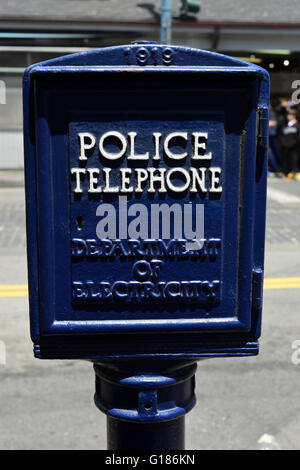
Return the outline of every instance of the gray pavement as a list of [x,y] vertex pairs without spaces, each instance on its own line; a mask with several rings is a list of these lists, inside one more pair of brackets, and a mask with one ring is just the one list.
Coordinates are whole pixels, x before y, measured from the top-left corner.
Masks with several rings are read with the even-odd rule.
[[[292,343],[300,338],[300,317],[299,313],[300,289],[265,290],[264,297],[263,326],[260,355],[253,358],[231,358],[206,360],[199,363],[197,374],[197,406],[186,417],[186,449],[300,449],[300,366],[292,363]],[[91,363],[80,361],[40,361],[32,357],[32,346],[29,336],[28,305],[27,298],[0,298],[0,340],[6,344],[6,365],[0,365],[0,449],[106,449],[106,418],[93,405],[94,375]],[[300,182],[270,178],[269,183],[266,258],[266,278],[300,276]],[[23,284],[27,283],[24,217],[24,197],[23,188],[2,188],[0,190],[0,284]]]

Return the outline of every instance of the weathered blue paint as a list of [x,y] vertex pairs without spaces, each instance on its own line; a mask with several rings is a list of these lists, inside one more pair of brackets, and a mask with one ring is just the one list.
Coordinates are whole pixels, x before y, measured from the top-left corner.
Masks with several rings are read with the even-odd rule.
[[[24,128],[29,288],[31,331],[36,356],[42,358],[81,358],[95,361],[140,358],[197,359],[203,357],[257,355],[261,317],[265,221],[267,124],[269,83],[267,73],[257,66],[222,55],[183,47],[148,44],[134,44],[129,46],[113,47],[66,56],[31,66],[24,73]],[[70,173],[71,168],[103,168],[96,145],[88,155],[87,161],[78,162],[78,132],[87,132],[98,137],[109,130],[122,133],[137,132],[135,153],[142,154],[150,150],[151,132],[161,132],[164,139],[170,132],[208,132],[207,150],[213,153],[212,161],[200,166],[222,168],[220,182],[222,194],[175,194],[169,191],[166,195],[151,194],[144,191],[140,194],[127,194],[129,203],[142,203],[150,209],[151,203],[204,204],[205,238],[222,240],[217,256],[210,254],[187,259],[183,256],[163,257],[164,267],[157,282],[174,283],[201,281],[200,291],[203,298],[186,299],[181,291],[178,299],[168,286],[170,298],[147,298],[128,300],[99,301],[98,281],[115,283],[133,280],[132,267],[138,259],[134,256],[116,257],[112,260],[105,256],[71,256],[71,240],[97,240],[96,227],[98,220],[96,210],[102,199],[88,192],[87,179],[82,180],[82,194],[74,193],[75,182]],[[187,162],[178,162],[176,166],[189,170],[192,141],[188,141],[185,148],[180,140],[173,153],[187,151]],[[208,294],[209,284],[217,280],[217,293],[213,302]],[[175,166],[163,154],[159,165],[166,171]],[[154,257],[141,255],[139,259],[150,262]],[[125,161],[111,171],[127,167]],[[117,209],[118,200],[107,200]],[[81,284],[88,282],[81,297]],[[116,185],[118,180],[114,174],[111,185]],[[84,219],[80,228],[77,216]]]

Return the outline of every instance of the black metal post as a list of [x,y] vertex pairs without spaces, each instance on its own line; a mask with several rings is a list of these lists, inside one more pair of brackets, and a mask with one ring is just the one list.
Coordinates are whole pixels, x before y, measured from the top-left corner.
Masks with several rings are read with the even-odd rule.
[[149,361],[142,364],[130,362],[124,362],[105,364],[94,364],[96,376],[96,383],[95,402],[97,407],[107,414],[107,446],[109,450],[183,450],[185,445],[184,438],[184,416],[194,405],[196,400],[194,392],[196,364],[191,362],[157,361]]

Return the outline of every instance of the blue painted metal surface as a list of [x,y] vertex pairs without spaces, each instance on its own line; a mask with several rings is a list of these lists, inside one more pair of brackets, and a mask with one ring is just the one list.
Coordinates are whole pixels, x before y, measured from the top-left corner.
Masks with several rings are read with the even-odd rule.
[[185,415],[194,405],[196,401],[194,390],[194,377],[196,369],[196,364],[177,361],[149,362],[133,362],[114,364],[112,368],[109,364],[95,364],[96,384],[95,402],[98,408],[109,416],[133,422],[154,423],[178,418]]
[[[265,222],[267,124],[269,83],[268,74],[257,66],[222,55],[189,48],[151,44],[134,44],[74,54],[31,66],[24,73],[24,122],[28,258],[31,331],[36,356],[42,358],[82,358],[96,361],[139,358],[197,359],[203,357],[257,355],[261,318]],[[169,212],[154,219],[155,212],[163,208],[169,210],[173,207],[170,223],[170,233],[161,233]],[[204,233],[193,236],[200,220],[204,220]],[[159,227],[153,228],[153,220],[159,220]],[[104,230],[109,230],[109,240],[105,238]]]
[[193,361],[181,360],[144,360],[114,361],[94,364],[96,379],[95,402],[96,406],[107,415],[107,433],[108,449],[126,450],[131,449],[184,449],[184,422],[185,414],[193,408],[196,402],[195,389],[195,377],[196,365]]

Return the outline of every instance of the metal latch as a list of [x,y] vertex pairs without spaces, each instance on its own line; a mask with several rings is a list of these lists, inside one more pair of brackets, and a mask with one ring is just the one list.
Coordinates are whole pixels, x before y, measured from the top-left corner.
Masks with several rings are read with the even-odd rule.
[[258,108],[258,132],[257,136],[258,146],[262,147],[263,148],[267,148],[268,146],[269,132],[269,113],[267,108],[265,107],[260,107],[262,108]]
[[255,268],[252,272],[252,304],[253,308],[257,309],[261,309],[262,308],[263,298],[263,269],[259,268]]

